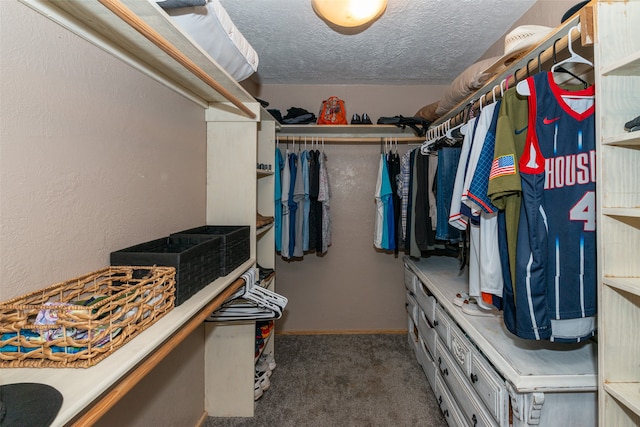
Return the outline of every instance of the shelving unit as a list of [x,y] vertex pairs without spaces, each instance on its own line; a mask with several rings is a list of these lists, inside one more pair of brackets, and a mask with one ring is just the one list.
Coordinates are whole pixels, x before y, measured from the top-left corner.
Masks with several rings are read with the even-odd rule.
[[626,133],[623,128],[625,123],[640,114],[640,28],[637,24],[640,14],[640,1],[599,1],[597,7],[597,36],[595,45],[596,73],[597,125],[598,155],[597,182],[599,301],[599,423],[604,426],[635,426],[640,424],[640,366],[638,362],[640,343],[637,338],[640,333],[640,265],[637,261],[640,246],[640,132]]
[[[80,414],[90,414],[94,422],[150,371],[152,367],[143,370],[145,355],[159,362],[171,351],[165,346],[197,328],[205,329],[202,344],[204,351],[204,396],[195,392],[192,398],[204,400],[204,408],[209,416],[253,416],[255,321],[202,325],[204,318],[240,286],[239,275],[257,263],[264,267],[274,268],[273,230],[268,228],[256,230],[256,211],[273,216],[273,174],[256,173],[256,162],[272,163],[276,122],[247,91],[186,35],[154,1],[121,0],[69,1],[19,0],[24,4],[186,98],[203,107],[207,130],[207,197],[206,223],[218,225],[251,225],[250,259],[228,276],[217,280],[101,363],[82,372],[60,369],[51,374],[53,384],[64,393],[63,409],[53,425],[63,425]],[[2,383],[39,379],[26,370],[17,369],[1,376]],[[194,417],[201,418],[206,414],[198,413]]]

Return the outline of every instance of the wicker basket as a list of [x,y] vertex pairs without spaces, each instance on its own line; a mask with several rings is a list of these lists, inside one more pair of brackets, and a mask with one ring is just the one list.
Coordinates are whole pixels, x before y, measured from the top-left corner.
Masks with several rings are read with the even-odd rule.
[[143,265],[150,266],[154,265],[176,267],[176,306],[180,305],[220,276],[222,265],[222,255],[221,239],[217,237],[211,238],[207,240],[195,238],[194,236],[170,236],[143,243],[110,253],[110,265]]
[[123,266],[106,268],[0,303],[0,367],[73,368],[86,368],[94,365],[112,353],[174,308],[175,278],[175,269],[171,267],[139,267]]
[[209,239],[219,236],[222,240],[222,265],[221,276],[226,276],[250,258],[250,226],[233,226],[207,225],[171,234],[171,236],[188,236],[192,238]]

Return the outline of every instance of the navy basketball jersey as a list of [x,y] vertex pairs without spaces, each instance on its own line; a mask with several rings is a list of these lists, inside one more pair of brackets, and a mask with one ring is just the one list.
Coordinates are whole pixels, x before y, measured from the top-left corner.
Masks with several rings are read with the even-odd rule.
[[564,90],[555,83],[551,73],[541,73],[527,79],[530,91],[529,101],[529,121],[527,139],[519,164],[523,192],[516,255],[516,282],[517,334],[523,338],[540,340],[545,339],[561,342],[578,342],[593,335],[596,327],[596,243],[595,150],[594,87],[572,92]]

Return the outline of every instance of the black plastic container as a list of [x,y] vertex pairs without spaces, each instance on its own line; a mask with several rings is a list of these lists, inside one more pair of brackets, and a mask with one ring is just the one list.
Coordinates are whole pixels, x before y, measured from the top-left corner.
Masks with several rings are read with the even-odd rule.
[[146,266],[171,266],[176,268],[176,306],[181,304],[220,276],[222,268],[222,239],[218,237],[212,237],[204,239],[188,236],[170,236],[140,244],[117,251],[111,253],[110,258],[111,265]]
[[171,236],[187,236],[191,238],[205,239],[209,239],[213,237],[218,237],[222,239],[221,245],[223,249],[222,258],[222,267],[221,276],[225,276],[241,265],[250,258],[250,226],[234,226],[206,225],[171,234]]

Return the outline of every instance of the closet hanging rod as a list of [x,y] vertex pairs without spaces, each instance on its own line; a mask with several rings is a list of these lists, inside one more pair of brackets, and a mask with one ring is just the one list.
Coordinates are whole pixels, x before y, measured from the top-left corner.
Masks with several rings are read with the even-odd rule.
[[204,71],[196,64],[181,52],[172,44],[118,0],[97,0],[104,6],[168,55],[213,89],[239,109],[247,116],[252,119],[256,118],[256,114],[215,80]]
[[301,135],[302,136],[292,135],[285,136],[281,135],[277,137],[280,144],[289,142],[293,142],[304,145],[305,139],[306,137],[308,145],[313,137],[314,142],[318,141],[327,143],[348,144],[378,144],[382,140],[386,139],[390,141],[401,143],[407,143],[424,142],[425,138],[416,136],[410,137],[409,136],[403,137],[392,136],[384,137],[318,137],[316,136],[312,137]]
[[[506,88],[512,88],[515,82],[527,77],[527,63],[531,75],[537,74],[538,64],[542,64],[553,58],[554,42],[556,54],[566,52],[568,47],[568,40],[571,35],[572,43],[580,38],[585,26],[581,24],[580,19],[581,12],[565,22],[557,31],[552,34],[536,48],[532,49],[529,53],[513,64],[499,75],[493,78],[481,88],[462,101],[454,108],[431,124],[430,129],[437,128],[448,121],[452,127],[462,123],[464,112],[470,107],[476,110],[479,106],[480,101],[483,97],[483,104],[493,102],[493,91],[499,94],[501,82],[506,81]],[[577,25],[582,25],[581,31],[569,31]],[[562,37],[558,38],[561,33]]]

